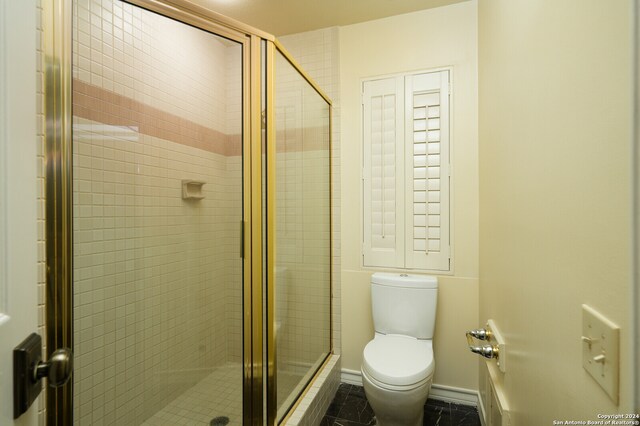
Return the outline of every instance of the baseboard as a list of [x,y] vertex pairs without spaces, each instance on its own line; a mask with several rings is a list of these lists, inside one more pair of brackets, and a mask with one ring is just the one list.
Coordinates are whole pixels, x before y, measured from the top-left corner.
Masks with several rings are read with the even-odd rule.
[[[478,393],[477,391],[473,390],[442,385],[437,384],[433,384],[429,396],[434,399],[466,405],[479,406]],[[344,383],[362,386],[362,379],[360,371],[345,369],[341,369],[341,382]]]
[[428,397],[438,400],[459,404],[475,406],[478,406],[478,393],[477,391],[464,388],[460,388],[436,384],[433,383]]
[[479,414],[481,425],[482,426],[486,426],[486,415],[484,407],[484,403],[481,396],[479,392],[478,393],[478,403],[477,407]]
[[354,385],[362,386],[362,381],[361,372],[359,371],[347,369],[341,369],[341,382]]

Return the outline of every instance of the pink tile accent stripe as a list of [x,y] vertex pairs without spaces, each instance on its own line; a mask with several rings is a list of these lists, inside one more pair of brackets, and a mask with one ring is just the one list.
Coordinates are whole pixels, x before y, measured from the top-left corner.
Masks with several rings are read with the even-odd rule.
[[[226,156],[240,156],[242,152],[242,138],[240,134],[229,135],[116,93],[78,80],[73,79],[73,115],[108,125],[123,126],[135,126],[140,133]],[[307,127],[309,128],[282,130],[276,132],[276,151],[280,153],[292,152],[329,150],[326,137],[327,129],[320,127]]]
[[322,127],[303,127],[303,128],[276,130],[276,152],[281,153],[299,152],[320,151],[329,151],[328,134],[328,128]]
[[136,126],[140,133],[226,156],[235,156],[241,154],[241,135],[229,135],[135,100],[87,83],[74,78],[72,87],[73,93],[73,114],[79,117],[110,125],[125,126]]

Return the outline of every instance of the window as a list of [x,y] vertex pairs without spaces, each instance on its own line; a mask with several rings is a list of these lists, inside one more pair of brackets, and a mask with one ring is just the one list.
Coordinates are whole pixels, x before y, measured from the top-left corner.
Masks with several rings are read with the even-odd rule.
[[363,81],[363,134],[364,138],[363,199],[363,266],[450,271],[450,226],[449,203],[450,172],[449,149],[449,71],[444,70]]

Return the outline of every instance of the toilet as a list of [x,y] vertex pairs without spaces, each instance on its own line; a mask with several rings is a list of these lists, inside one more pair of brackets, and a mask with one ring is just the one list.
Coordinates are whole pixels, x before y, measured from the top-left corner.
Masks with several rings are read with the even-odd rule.
[[375,336],[366,346],[363,352],[362,379],[366,396],[376,416],[378,426],[419,426],[423,423],[424,407],[432,382],[435,364],[432,341],[435,323],[437,299],[437,278],[430,276],[383,273],[374,273],[371,278],[371,290],[372,308]]

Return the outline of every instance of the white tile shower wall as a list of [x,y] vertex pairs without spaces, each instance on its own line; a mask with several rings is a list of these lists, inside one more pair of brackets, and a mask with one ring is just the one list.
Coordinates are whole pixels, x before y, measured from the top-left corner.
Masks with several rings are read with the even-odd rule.
[[[235,225],[240,221],[240,208],[234,193],[240,173],[228,173],[227,157],[138,133],[128,128],[115,128],[75,118],[74,189],[74,268],[75,280],[74,321],[76,341],[75,400],[75,417],[77,424],[139,424],[210,372],[211,368],[227,360],[226,300],[232,297],[228,283],[235,283],[235,297],[241,299],[239,247]],[[205,199],[193,202],[181,200],[181,180],[185,178],[203,180]]]
[[331,165],[332,203],[332,303],[332,326],[333,330],[332,339],[334,353],[340,354],[341,348],[341,311],[340,294],[341,290],[340,271],[340,177],[340,85],[339,77],[340,73],[339,56],[339,31],[337,27],[323,29],[280,37],[279,40],[301,66],[317,83],[332,101]]
[[224,132],[227,127],[225,104],[225,62],[218,59],[225,54],[225,47],[233,43],[220,38],[213,42],[213,37],[207,33],[120,1],[77,0],[74,4],[73,56],[74,66],[73,78],[100,87],[197,123]]
[[[197,382],[214,367],[229,361],[241,362],[242,280],[239,240],[242,198],[240,156],[200,149],[140,132],[138,128],[101,123],[75,116],[74,127],[74,235],[75,265],[74,315],[76,359],[74,417],[77,424],[139,424]],[[82,1],[74,9],[74,78],[89,85],[88,92],[120,94],[110,107],[91,100],[100,113],[115,115],[111,109],[137,100],[147,114],[158,114],[152,124],[162,129],[165,117],[176,116],[239,141],[241,99],[240,51],[193,28],[183,26],[117,1]],[[181,200],[181,179],[205,180],[203,201]]]
[[281,319],[278,337],[278,369],[286,368],[305,372],[308,368],[318,360],[318,356],[328,350],[330,331],[325,315],[329,312],[326,284],[328,280],[328,270],[325,265],[329,262],[327,249],[328,247],[327,224],[317,215],[328,210],[328,194],[326,168],[328,161],[328,152],[319,150],[280,153],[277,155],[278,183],[277,200],[278,266],[287,270],[286,277],[282,277],[278,290],[286,294],[278,293],[277,302],[287,304],[276,308]]

